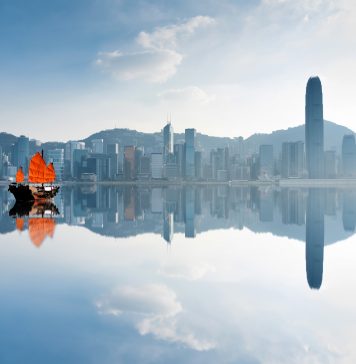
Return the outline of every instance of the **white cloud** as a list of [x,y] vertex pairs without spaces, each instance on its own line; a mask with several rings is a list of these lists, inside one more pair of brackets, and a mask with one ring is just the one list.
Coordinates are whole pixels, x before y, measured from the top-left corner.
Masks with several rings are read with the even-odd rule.
[[208,274],[216,271],[215,267],[206,263],[199,264],[185,264],[179,265],[181,264],[171,265],[173,264],[163,266],[159,269],[159,273],[165,276],[174,278],[190,280],[198,280],[202,278]]
[[150,334],[161,340],[172,342],[181,343],[197,351],[204,351],[209,350],[215,347],[215,343],[209,340],[201,339],[197,337],[182,319],[181,315],[183,311],[183,307],[177,299],[175,292],[164,285],[160,284],[149,284],[141,286],[129,286],[119,287],[115,289],[109,294],[97,301],[96,305],[99,313],[108,315],[117,316],[123,314],[130,314],[134,319],[136,327],[141,336]]
[[157,27],[152,33],[141,31],[135,41],[139,47],[138,51],[130,52],[124,52],[117,50],[109,52],[100,52],[96,61],[97,66],[110,73],[116,78],[122,80],[126,80],[141,79],[148,82],[159,83],[165,82],[175,74],[184,57],[182,53],[177,50],[179,41],[195,32],[199,28],[211,25],[215,23],[215,19],[205,16],[196,16],[182,23],[161,27]]
[[162,99],[172,101],[179,101],[177,102],[187,101],[205,104],[210,102],[215,99],[215,95],[210,95],[200,88],[196,86],[190,86],[182,88],[170,89],[161,92],[158,96]]
[[183,56],[175,51],[173,50],[166,50],[150,50],[133,53],[127,53],[125,54],[118,51],[100,53],[96,63],[104,70],[109,72],[116,78],[122,80],[126,80],[141,79],[148,82],[160,83],[164,82],[175,74],[177,66],[182,62]]
[[177,45],[178,38],[184,36],[193,34],[198,28],[209,26],[215,24],[215,20],[213,18],[206,16],[196,16],[183,23],[171,25],[163,27],[158,27],[151,33],[143,31],[138,35],[137,39],[137,43],[141,45],[143,48],[150,49],[175,49]]

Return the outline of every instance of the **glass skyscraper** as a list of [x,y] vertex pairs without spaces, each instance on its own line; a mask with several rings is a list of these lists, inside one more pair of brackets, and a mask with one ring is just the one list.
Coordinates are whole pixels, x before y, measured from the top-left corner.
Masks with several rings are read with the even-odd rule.
[[165,164],[167,161],[168,155],[173,153],[173,147],[174,143],[173,138],[174,134],[172,125],[170,124],[172,123],[168,123],[163,129],[163,159]]
[[189,179],[191,179],[195,178],[195,146],[196,130],[194,129],[185,129],[185,177]]
[[319,77],[311,77],[308,81],[306,89],[305,121],[305,135],[306,155],[307,169],[309,178],[323,178],[324,176],[323,169],[324,171],[324,140],[323,123],[324,125],[323,114],[322,87]]

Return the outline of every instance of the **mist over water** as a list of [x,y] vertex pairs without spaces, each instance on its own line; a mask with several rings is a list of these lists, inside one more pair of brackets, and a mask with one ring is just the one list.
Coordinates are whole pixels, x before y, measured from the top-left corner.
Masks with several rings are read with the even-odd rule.
[[355,256],[356,190],[329,188],[293,189],[269,187],[188,186],[159,188],[127,186],[126,187],[94,185],[63,187],[53,204],[24,206],[16,206],[6,188],[0,189],[0,287],[2,294],[0,314],[2,340],[0,360],[7,363],[37,362],[42,363],[256,363],[299,363],[303,362],[332,363],[353,363],[356,359],[354,344],[356,333]]

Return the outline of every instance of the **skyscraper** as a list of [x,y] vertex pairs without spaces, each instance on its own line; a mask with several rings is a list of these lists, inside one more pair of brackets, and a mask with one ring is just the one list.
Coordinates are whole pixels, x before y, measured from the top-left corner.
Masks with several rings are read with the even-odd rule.
[[174,141],[173,143],[174,137],[174,132],[171,123],[167,123],[167,124],[163,129],[163,157],[164,163],[166,163],[168,156],[168,155],[173,153],[173,149]]
[[188,179],[193,179],[195,176],[195,146],[196,130],[194,129],[185,129],[185,177]]
[[22,166],[24,171],[27,172],[29,160],[29,138],[26,137],[22,135],[18,138],[15,148],[14,164],[17,168],[18,167]]
[[307,169],[309,178],[323,178],[324,176],[323,172],[324,152],[324,142],[323,123],[324,125],[323,115],[322,86],[319,77],[311,77],[308,81],[306,89],[305,121],[305,133],[306,155]]

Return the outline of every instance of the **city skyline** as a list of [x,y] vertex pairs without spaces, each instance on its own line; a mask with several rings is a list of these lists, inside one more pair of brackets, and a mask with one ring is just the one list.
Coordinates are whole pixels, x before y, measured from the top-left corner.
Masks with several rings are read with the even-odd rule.
[[89,134],[99,128],[130,127],[147,132],[159,130],[167,112],[171,114],[176,130],[182,131],[190,126],[209,135],[227,135],[247,137],[255,131],[268,132],[301,123],[304,117],[303,102],[304,80],[311,75],[319,74],[326,86],[324,97],[326,118],[352,128],[356,113],[352,98],[355,93],[356,75],[353,66],[355,58],[354,42],[356,5],[350,0],[335,1],[325,0],[321,2],[264,0],[249,3],[238,1],[180,3],[167,5],[160,1],[78,1],[30,2],[18,0],[0,3],[0,22],[1,46],[0,75],[2,79],[0,121],[3,131],[45,140],[51,139],[52,132],[48,125],[61,125],[55,135],[60,141],[83,138],[83,125]]

